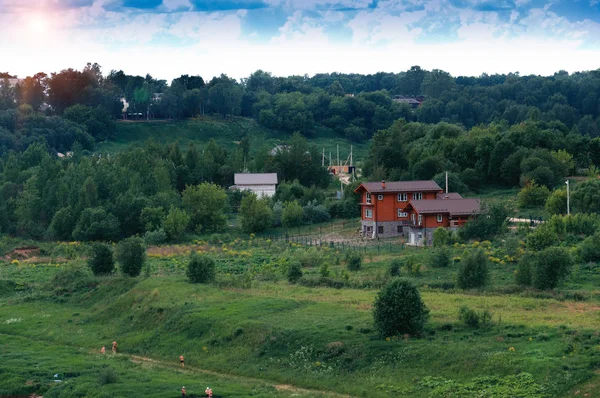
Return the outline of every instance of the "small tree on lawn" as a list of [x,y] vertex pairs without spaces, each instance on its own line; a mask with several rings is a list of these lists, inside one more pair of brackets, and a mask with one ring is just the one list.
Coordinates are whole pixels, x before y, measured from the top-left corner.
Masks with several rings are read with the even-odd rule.
[[450,266],[451,262],[451,257],[450,250],[446,247],[439,247],[441,248],[436,248],[432,250],[430,260],[432,267],[440,268],[444,268]]
[[401,334],[420,335],[429,316],[429,311],[423,302],[419,292],[415,285],[407,279],[403,278],[394,279],[381,289],[376,298],[373,312],[375,329],[383,336],[389,336]]
[[117,260],[123,274],[132,277],[137,277],[140,273],[146,258],[146,250],[144,242],[140,237],[130,237],[119,242],[117,249]]
[[88,264],[94,275],[102,275],[109,274],[113,271],[114,267],[114,263],[113,252],[110,246],[102,243],[95,243],[92,247],[92,252],[90,257],[88,260]]
[[433,233],[433,245],[434,247],[438,247],[443,246],[448,244],[450,237],[450,233],[444,228],[442,227],[438,227]]
[[482,288],[488,283],[488,260],[483,251],[481,250],[477,250],[473,251],[467,251],[463,254],[457,278],[457,284],[460,289]]
[[245,195],[241,201],[239,212],[242,230],[247,233],[252,233],[261,232],[272,226],[273,220],[273,212],[270,206],[269,199],[266,198],[258,199],[254,193],[250,193]]
[[287,273],[287,278],[290,284],[291,283],[295,283],[301,278],[303,274],[302,269],[300,262],[296,261],[292,261],[289,265]]
[[296,201],[284,203],[281,218],[282,225],[287,228],[298,226],[302,224],[303,210],[301,205]]
[[345,257],[347,265],[348,270],[352,271],[356,271],[360,270],[362,263],[362,257],[358,252],[354,251],[348,251]]
[[196,253],[192,253],[190,257],[186,272],[187,276],[192,283],[208,283],[214,281],[216,271],[215,262],[213,258],[207,255],[199,255]]
[[570,272],[572,261],[571,257],[566,249],[558,247],[549,247],[537,253],[536,256],[535,267],[532,273],[532,283],[535,288],[540,289],[551,289],[557,286]]

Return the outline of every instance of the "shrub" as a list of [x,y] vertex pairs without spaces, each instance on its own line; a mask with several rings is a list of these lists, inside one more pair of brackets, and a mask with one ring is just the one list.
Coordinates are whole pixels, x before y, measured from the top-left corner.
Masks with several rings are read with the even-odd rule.
[[572,260],[566,249],[557,247],[549,247],[536,254],[535,268],[532,274],[532,282],[533,286],[539,289],[550,289],[555,287],[569,274],[572,264]]
[[447,245],[450,239],[450,232],[444,228],[442,227],[438,227],[433,233],[433,246],[436,247]]
[[163,222],[163,228],[169,240],[174,241],[180,240],[185,232],[190,221],[189,217],[185,210],[178,209],[172,205],[166,217]]
[[398,259],[394,259],[390,262],[389,269],[389,273],[391,277],[399,276],[402,265],[402,261]]
[[94,275],[110,274],[114,268],[114,263],[113,252],[110,246],[100,243],[95,243],[92,247],[92,252],[90,257],[88,260],[88,264]]
[[373,313],[375,329],[383,336],[389,336],[401,334],[420,335],[429,316],[429,311],[421,299],[419,291],[409,280],[402,278],[398,278],[393,280],[380,290],[375,300]]
[[319,270],[319,274],[324,278],[328,278],[331,274],[327,263],[323,263]]
[[442,248],[433,249],[431,252],[430,260],[432,267],[440,268],[444,268],[450,266],[452,261],[450,251],[447,247],[440,247]]
[[302,267],[319,267],[323,264],[324,260],[323,253],[318,250],[317,248],[313,247],[306,250],[297,255],[297,259],[300,263]]
[[209,283],[214,281],[216,272],[215,262],[213,258],[207,255],[198,255],[197,253],[193,252],[190,256],[186,271],[186,274],[191,283]]
[[107,368],[102,370],[101,370],[98,375],[98,382],[101,386],[109,384],[112,384],[117,382],[117,376],[115,371],[111,368]]
[[147,231],[144,235],[144,239],[147,245],[159,245],[165,243],[167,240],[167,235],[165,231],[161,228],[153,231]]
[[419,276],[420,274],[421,268],[421,264],[417,262],[414,256],[407,256],[405,259],[404,263],[404,267],[407,273],[408,273],[415,276]]
[[311,224],[321,223],[329,221],[331,217],[329,213],[323,205],[319,205],[316,200],[314,200],[307,203],[307,205],[303,207],[303,218],[304,222]]
[[360,270],[362,263],[362,257],[358,252],[354,251],[348,251],[345,257],[345,260],[347,265],[347,269],[351,271],[356,271]]
[[567,208],[567,196],[566,189],[557,189],[552,192],[549,196],[546,201],[545,206],[546,211],[550,214],[566,214]]
[[518,203],[519,207],[523,208],[527,208],[541,206],[545,204],[547,199],[550,194],[549,189],[545,186],[541,186],[536,183],[532,180],[525,185],[518,194]]
[[462,257],[457,277],[457,286],[462,289],[481,288],[487,284],[488,280],[488,260],[483,251],[481,250],[477,250],[473,251],[466,251]]
[[458,317],[460,321],[468,327],[475,329],[482,327],[488,327],[491,325],[492,315],[488,310],[484,310],[479,313],[477,311],[473,310],[466,306],[460,308]]
[[54,275],[49,283],[50,288],[53,289],[55,295],[60,295],[84,292],[87,292],[94,289],[99,283],[97,279],[92,276],[86,268],[77,266],[68,266],[64,267],[61,267]]
[[558,243],[558,235],[548,226],[544,225],[540,225],[534,229],[534,231],[528,234],[526,242],[528,248],[535,251],[539,251]]
[[294,261],[289,265],[287,273],[287,278],[289,282],[293,284],[294,283],[298,282],[299,279],[302,278],[303,273],[302,272],[302,268],[300,263],[296,261]]
[[117,246],[117,260],[123,274],[132,277],[137,277],[140,273],[146,257],[146,251],[144,243],[142,239],[138,237],[131,237],[121,241]]
[[287,228],[298,226],[302,224],[303,210],[301,206],[297,201],[284,203],[281,216],[281,221],[283,226]]
[[493,203],[483,207],[482,212],[474,219],[466,223],[463,227],[458,230],[459,236],[464,240],[468,240],[474,238],[486,239],[495,237],[501,231],[504,226],[508,216],[508,211],[503,204]]
[[592,236],[587,237],[580,245],[578,249],[578,253],[582,260],[586,262],[596,262],[600,261],[600,233],[597,233]]
[[240,218],[240,222],[242,229],[245,233],[252,233],[261,232],[271,227],[273,223],[273,212],[269,205],[269,199],[267,198],[258,199],[254,193],[250,193],[245,195],[241,201],[239,212]]
[[517,284],[522,285],[526,285],[530,286],[532,283],[532,273],[535,266],[535,255],[530,254],[526,254],[519,259],[515,273],[515,280]]
[[112,213],[108,212],[102,207],[95,208],[86,208],[81,214],[73,231],[73,237],[78,240],[83,241],[95,241],[102,240],[109,241],[117,239],[120,230],[119,221]]

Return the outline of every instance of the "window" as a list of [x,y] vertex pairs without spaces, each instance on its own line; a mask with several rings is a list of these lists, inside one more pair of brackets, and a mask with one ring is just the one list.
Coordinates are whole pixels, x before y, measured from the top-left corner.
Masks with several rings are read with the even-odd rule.
[[418,238],[420,241],[423,237],[422,233],[418,233]]
[[366,232],[369,233],[371,233],[373,228],[372,226],[367,226],[366,228]]
[[378,226],[378,234],[383,234],[384,232],[384,227],[382,226]]
[[365,209],[365,218],[373,218],[373,213],[372,209]]
[[437,217],[437,222],[440,223],[443,221],[443,217],[442,214],[438,214]]
[[404,218],[408,217],[408,213],[407,212],[403,212],[402,209],[399,209],[397,210],[398,214],[398,218]]
[[418,215],[418,225],[421,225],[422,223],[422,215]]
[[366,202],[367,204],[371,204],[371,194],[367,192],[366,195]]
[[399,193],[397,196],[398,203],[399,202],[406,202],[408,199],[408,195],[405,193]]
[[382,201],[384,197],[382,196],[384,195],[378,195],[377,199],[380,201]]
[[412,214],[411,215],[411,219],[414,223],[415,222],[416,216],[414,213]]
[[422,200],[422,193],[420,192],[415,192],[417,193],[413,193],[412,199],[415,200]]
[[403,227],[399,225],[398,227],[397,225],[397,233],[399,233],[399,234],[403,233]]

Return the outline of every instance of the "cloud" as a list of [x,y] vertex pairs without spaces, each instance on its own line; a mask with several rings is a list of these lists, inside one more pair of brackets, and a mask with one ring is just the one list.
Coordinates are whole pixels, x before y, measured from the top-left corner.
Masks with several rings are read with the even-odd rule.
[[189,0],[163,0],[162,4],[168,11],[179,10],[177,11],[185,10],[189,10],[193,7]]

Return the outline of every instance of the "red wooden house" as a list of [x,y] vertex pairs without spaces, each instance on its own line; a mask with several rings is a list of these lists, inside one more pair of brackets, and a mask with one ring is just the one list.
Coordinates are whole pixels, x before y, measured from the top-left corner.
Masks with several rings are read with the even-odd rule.
[[418,245],[429,242],[432,232],[439,227],[454,229],[462,225],[480,211],[480,199],[464,199],[457,193],[446,193],[433,181],[368,182],[362,184],[354,191],[361,194],[361,232],[363,236],[374,238],[378,237],[407,236],[409,244]]

